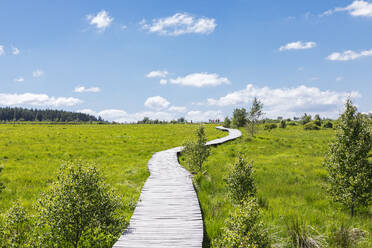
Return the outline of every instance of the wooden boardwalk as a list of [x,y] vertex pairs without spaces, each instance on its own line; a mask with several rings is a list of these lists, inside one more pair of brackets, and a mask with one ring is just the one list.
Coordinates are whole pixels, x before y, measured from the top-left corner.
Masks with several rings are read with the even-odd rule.
[[[203,221],[197,196],[192,183],[192,178],[189,172],[178,163],[178,154],[184,147],[177,147],[171,149],[155,153],[150,160],[148,164],[150,175],[142,189],[141,195],[127,229],[114,245],[113,248],[158,248],[175,247],[179,248],[186,247],[190,248],[195,247],[201,248],[203,239]],[[218,145],[241,136],[241,131],[234,129],[229,129],[221,127],[217,127],[218,129],[229,132],[228,136],[208,142],[207,145]]]

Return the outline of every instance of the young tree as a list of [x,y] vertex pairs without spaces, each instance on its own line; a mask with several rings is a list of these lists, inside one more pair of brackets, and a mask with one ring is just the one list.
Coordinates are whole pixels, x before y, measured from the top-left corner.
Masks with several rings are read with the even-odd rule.
[[228,128],[230,128],[231,122],[229,118],[227,117],[226,116],[223,123],[223,127]]
[[224,248],[264,248],[271,247],[271,243],[267,229],[261,219],[261,213],[258,205],[254,199],[250,199],[252,200],[245,201],[240,205],[239,205],[235,211],[230,214],[229,218],[226,222],[223,232],[221,240],[217,243],[217,247]]
[[301,118],[301,123],[304,125],[310,122],[312,118],[311,115],[309,115],[305,113],[304,114]]
[[314,124],[320,127],[322,125],[322,121],[319,115],[317,113],[314,117]]
[[329,174],[329,190],[334,200],[343,204],[350,209],[352,217],[356,208],[363,205],[367,206],[372,196],[372,165],[368,160],[368,155],[372,147],[372,135],[369,125],[367,121],[352,103],[349,98],[345,105],[345,112],[340,116],[335,141],[331,144],[330,149],[326,157],[324,164],[328,170]]
[[255,97],[252,103],[252,105],[248,114],[248,119],[249,129],[252,136],[254,136],[255,131],[256,132],[255,128],[258,121],[261,117],[263,114],[262,110],[263,106],[263,104],[259,99]]
[[246,200],[250,197],[254,197],[256,194],[256,187],[254,182],[252,165],[245,160],[241,154],[238,154],[237,160],[233,166],[233,168],[228,177],[226,181],[230,196],[235,202],[240,203]]
[[282,128],[286,128],[287,127],[287,123],[286,120],[281,120],[279,124],[279,127]]
[[177,122],[180,123],[185,123],[186,121],[184,117],[181,117],[177,119]]
[[234,108],[232,122],[233,126],[238,128],[241,127],[245,126],[247,122],[247,113],[245,108],[240,109],[236,108],[235,110]]
[[113,243],[125,227],[126,223],[120,214],[123,209],[122,201],[114,194],[112,189],[108,185],[104,184],[102,176],[93,165],[88,165],[78,161],[75,163],[69,163],[62,165],[58,175],[58,179],[44,195],[39,199],[37,208],[38,212],[38,221],[37,225],[39,230],[38,239],[35,245],[39,247],[111,247]]
[[196,137],[197,137],[196,141],[188,141],[184,146],[184,152],[186,159],[186,161],[190,167],[190,168],[196,172],[200,172],[202,168],[203,163],[205,162],[208,157],[210,153],[210,149],[209,147],[205,145],[207,141],[207,138],[205,134],[205,130],[203,126],[199,126],[199,127],[196,131]]

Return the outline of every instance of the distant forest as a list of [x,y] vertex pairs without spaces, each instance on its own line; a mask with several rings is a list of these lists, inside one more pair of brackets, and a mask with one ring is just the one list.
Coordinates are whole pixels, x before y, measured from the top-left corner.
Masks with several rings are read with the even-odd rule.
[[8,107],[0,108],[0,121],[38,121],[61,122],[81,122],[100,121],[104,121],[100,117],[96,118],[95,116],[82,113],[65,111],[61,110],[52,110],[48,109],[42,110],[38,109],[14,108]]

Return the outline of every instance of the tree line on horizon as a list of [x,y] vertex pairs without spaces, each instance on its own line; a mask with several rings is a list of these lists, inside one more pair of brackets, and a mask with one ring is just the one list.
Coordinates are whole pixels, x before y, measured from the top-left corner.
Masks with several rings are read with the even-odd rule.
[[23,121],[37,121],[42,122],[40,121],[59,122],[91,122],[104,121],[101,117],[98,118],[92,115],[87,114],[78,112],[74,112],[61,110],[44,109],[31,109],[15,107],[0,107],[0,122]]

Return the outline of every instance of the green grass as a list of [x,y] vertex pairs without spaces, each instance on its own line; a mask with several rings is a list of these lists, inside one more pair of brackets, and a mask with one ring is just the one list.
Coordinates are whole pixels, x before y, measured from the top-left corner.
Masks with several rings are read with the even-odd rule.
[[[181,145],[188,138],[192,135],[197,126],[180,124],[172,125],[58,125],[35,124],[31,125],[25,124],[1,124],[0,129],[0,164],[4,169],[0,177],[6,188],[0,195],[0,212],[4,212],[12,205],[14,201],[18,200],[27,208],[32,211],[32,206],[41,193],[47,188],[50,183],[56,180],[56,173],[62,161],[78,159],[93,162],[101,169],[108,183],[112,185],[126,200],[134,205],[139,197],[142,186],[149,175],[147,164],[153,153],[159,151]],[[215,129],[215,125],[206,125],[206,132],[210,140],[227,135]],[[129,218],[133,209],[128,209],[126,214]]]
[[324,188],[326,181],[327,173],[322,164],[329,143],[334,136],[334,130],[305,131],[301,126],[290,126],[285,129],[277,129],[270,131],[261,130],[253,139],[243,129],[243,137],[212,149],[210,157],[204,166],[207,172],[201,179],[198,195],[202,208],[207,237],[205,246],[208,247],[208,239],[213,240],[221,236],[221,229],[232,207],[228,197],[225,181],[238,152],[242,152],[247,159],[253,161],[257,188],[259,197],[269,204],[263,211],[264,222],[271,226],[280,237],[286,237],[286,222],[297,217],[302,218],[307,224],[312,226],[320,232],[325,234],[329,233],[333,225],[339,226],[344,222],[360,228],[369,232],[369,243],[366,247],[371,247],[372,233],[372,208],[361,213],[352,219],[349,216],[349,211],[343,209],[341,205],[333,203]]

